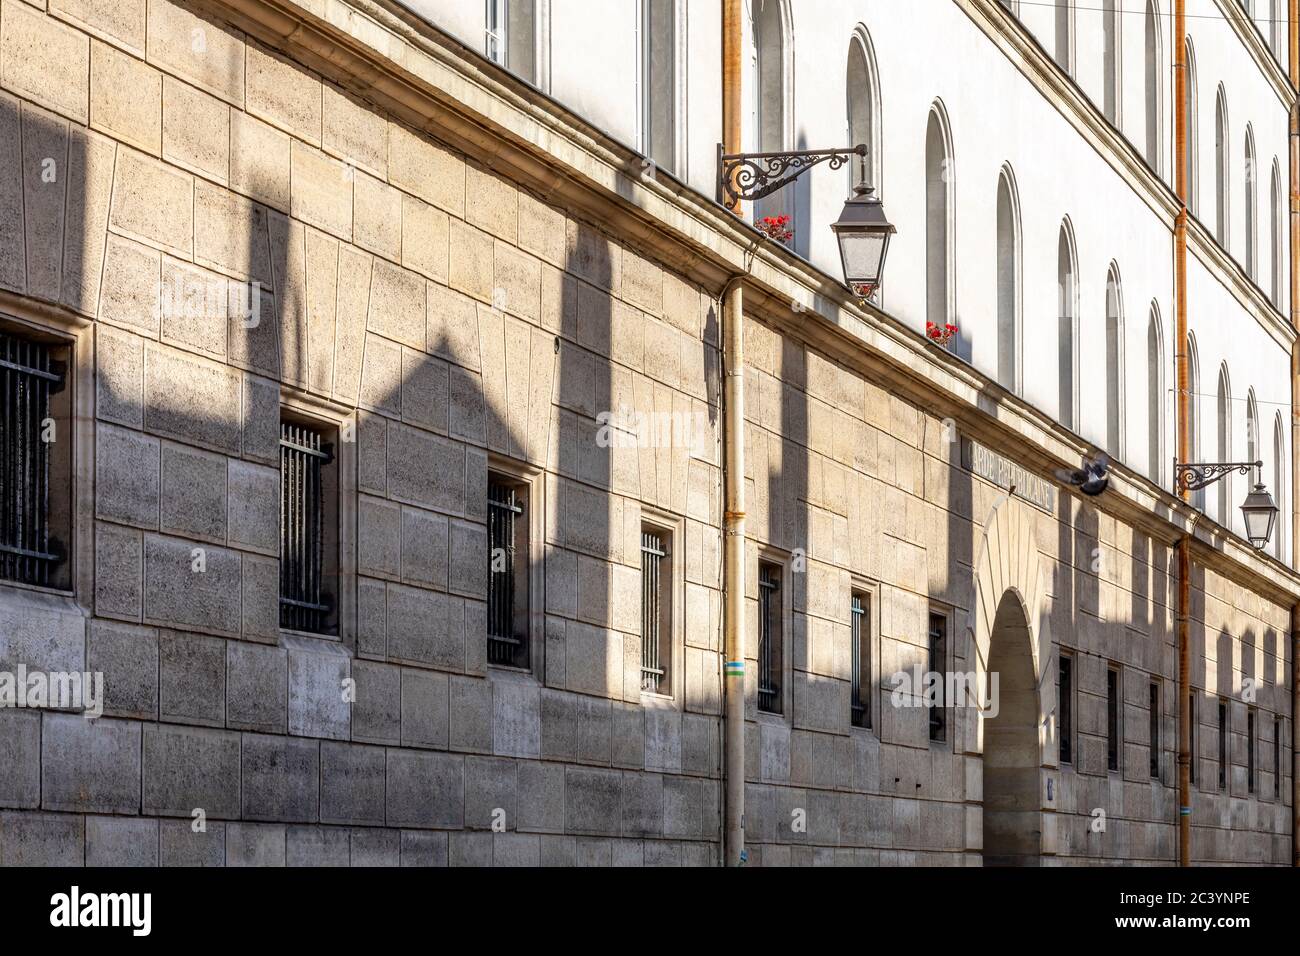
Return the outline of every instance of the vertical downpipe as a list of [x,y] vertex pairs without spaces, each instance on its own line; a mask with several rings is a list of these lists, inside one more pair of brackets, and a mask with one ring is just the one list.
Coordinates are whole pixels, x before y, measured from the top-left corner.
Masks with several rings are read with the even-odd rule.
[[[1185,0],[1175,0],[1174,8],[1175,178],[1179,207],[1175,222],[1176,386],[1176,434],[1177,462],[1187,462],[1190,456],[1187,293],[1187,235],[1190,174],[1188,142],[1186,33]],[[1189,621],[1190,607],[1190,539],[1186,534],[1179,539],[1177,551],[1178,573],[1177,636],[1178,648],[1178,849],[1180,866],[1190,866],[1191,824],[1190,742],[1191,736]],[[1183,501],[1188,500],[1188,491],[1179,490]]]
[[[725,821],[724,866],[738,866],[745,862],[744,815],[745,760],[744,717],[745,518],[743,288],[739,280],[731,280],[723,290],[721,306],[725,372],[724,395],[724,551],[725,653],[724,668],[725,744]],[[723,0],[723,152],[740,153],[741,127],[741,70],[742,0]],[[730,209],[739,214],[741,204],[735,201]]]
[[[1293,102],[1289,122],[1289,200],[1290,316],[1293,327],[1300,332],[1300,258],[1296,255],[1300,247],[1300,103]],[[1296,754],[1300,752],[1300,672],[1300,603],[1292,607],[1291,620],[1292,644],[1292,772],[1293,776],[1292,821],[1293,866],[1300,866],[1300,780],[1294,772]],[[1300,444],[1300,340],[1292,348],[1291,378],[1292,382],[1292,567],[1296,566],[1296,549],[1300,542],[1300,497],[1296,494],[1300,485],[1300,462],[1296,454]],[[1288,77],[1294,89],[1300,82],[1300,0],[1288,0]]]

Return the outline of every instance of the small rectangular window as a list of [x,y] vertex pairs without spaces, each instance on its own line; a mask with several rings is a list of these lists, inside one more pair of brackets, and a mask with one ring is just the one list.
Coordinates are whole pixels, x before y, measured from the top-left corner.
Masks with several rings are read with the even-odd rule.
[[1229,745],[1228,736],[1229,732],[1228,709],[1227,701],[1220,699],[1218,705],[1218,729],[1219,733],[1218,746],[1218,787],[1221,791],[1227,788],[1228,776],[1228,765]]
[[1059,759],[1061,763],[1069,764],[1073,762],[1072,736],[1073,732],[1073,657],[1067,654],[1060,654],[1058,665],[1058,705]]
[[1120,767],[1120,685],[1118,669],[1112,666],[1107,669],[1107,764],[1109,771],[1117,771]]
[[507,36],[506,65],[511,72],[530,83],[537,85],[537,39],[536,0],[507,0]]
[[506,6],[509,0],[486,0],[485,21],[485,55],[494,62],[504,65],[507,51],[507,15]]
[[1161,739],[1160,730],[1161,717],[1160,696],[1160,684],[1153,680],[1149,685],[1149,771],[1152,778],[1160,778]]
[[929,724],[930,741],[944,741],[946,737],[946,701],[944,695],[948,662],[947,630],[948,620],[945,614],[932,611],[929,615],[928,638],[928,671],[935,681],[935,699],[930,709]]
[[1252,794],[1256,793],[1256,713],[1253,708],[1247,711],[1247,783],[1248,793]]
[[1189,783],[1196,784],[1199,757],[1197,746],[1197,735],[1198,721],[1196,705],[1196,692],[1189,693],[1188,710],[1188,726],[1189,764]]
[[489,573],[488,578],[488,663],[495,665],[527,669],[530,665],[530,608],[529,525],[527,514],[529,491],[527,483],[493,472],[489,475],[488,498]]
[[869,728],[871,724],[870,689],[872,681],[871,652],[871,598],[869,592],[853,591],[851,597],[851,722],[853,726]]
[[672,606],[671,564],[669,547],[670,535],[657,527],[643,526],[641,538],[642,580],[642,691],[660,694],[671,694]]
[[0,579],[41,587],[70,588],[71,582],[67,559],[71,528],[71,411],[65,379],[70,351],[64,346],[0,330]]
[[642,69],[643,151],[661,168],[672,171],[675,165],[677,104],[675,0],[642,0]]
[[337,607],[334,599],[338,572],[338,494],[332,430],[296,417],[282,416],[280,441],[281,489],[280,627],[317,634],[337,634]]
[[1281,756],[1281,747],[1282,725],[1280,718],[1274,717],[1273,755],[1274,783],[1274,797],[1279,799],[1281,792],[1282,777]]
[[764,562],[759,565],[759,580],[758,701],[758,706],[761,711],[778,714],[782,713],[783,638],[782,631],[781,568],[775,564]]

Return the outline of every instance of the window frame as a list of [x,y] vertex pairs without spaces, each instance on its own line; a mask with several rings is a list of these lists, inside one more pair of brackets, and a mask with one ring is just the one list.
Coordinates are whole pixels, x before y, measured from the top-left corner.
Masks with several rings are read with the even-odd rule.
[[[1058,764],[1074,766],[1076,755],[1074,745],[1074,699],[1077,692],[1076,669],[1076,655],[1071,651],[1058,650],[1057,685],[1058,709],[1057,729],[1058,737]],[[1068,670],[1068,688],[1063,690],[1064,676]]]
[[[863,723],[853,724],[852,676],[852,644],[850,648],[850,727],[853,732],[876,734],[880,724],[880,705],[877,691],[880,685],[878,666],[880,660],[879,643],[880,638],[879,627],[879,586],[876,582],[854,576],[851,581],[850,594],[850,615],[852,615],[852,600],[856,595],[867,599],[867,610],[863,624],[867,629],[865,637],[866,661],[865,680],[859,680],[859,696],[864,716]],[[852,617],[850,617],[850,641],[852,641]]]
[[1151,778],[1157,780],[1161,779],[1162,757],[1162,732],[1163,709],[1162,702],[1163,684],[1158,678],[1152,677],[1148,683],[1148,728],[1149,774]]
[[[641,690],[640,695],[643,701],[678,701],[684,698],[680,691],[684,677],[685,591],[684,522],[680,519],[642,505],[638,532],[638,545],[646,528],[653,529],[670,541],[668,552],[663,561],[667,580],[660,587],[668,592],[670,604],[667,619],[668,635],[661,635],[661,666],[668,680],[668,690]],[[662,654],[667,649],[668,665],[663,667]],[[638,561],[638,579],[642,572],[642,563]]]
[[[756,603],[755,621],[757,626],[754,643],[754,696],[756,712],[769,718],[789,721],[791,714],[789,705],[790,691],[790,668],[789,637],[791,633],[791,602],[784,597],[789,590],[792,573],[788,557],[766,549],[758,554],[755,567],[754,588]],[[761,588],[763,567],[776,568],[780,576],[776,592],[778,603],[775,620],[780,629],[778,650],[779,658],[776,668],[780,675],[780,684],[776,689],[777,710],[762,707],[759,690],[761,675],[761,638],[763,625]]]
[[636,135],[637,149],[659,168],[663,169],[682,181],[687,181],[689,123],[685,120],[689,103],[686,95],[688,60],[686,53],[686,19],[688,11],[682,0],[659,0],[669,5],[672,14],[671,37],[671,111],[672,154],[668,163],[652,154],[652,106],[654,86],[650,76],[652,57],[651,11],[654,0],[636,0],[636,90],[637,94]]
[[1123,674],[1121,665],[1109,660],[1106,667],[1106,729],[1107,751],[1107,773],[1123,773]]
[[[488,653],[490,637],[486,612],[484,618],[485,629],[481,636],[485,665],[490,670],[505,673],[528,674],[540,679],[544,673],[544,578],[545,516],[546,500],[544,471],[539,467],[490,452],[483,477],[482,498],[489,573],[491,558],[491,542],[488,521],[489,489],[494,477],[525,488],[526,494],[524,523],[527,545],[524,553],[527,564],[524,577],[528,587],[527,606],[524,616],[527,622],[528,642],[527,667],[492,662]],[[484,600],[488,599],[489,591],[485,589]]]
[[1258,764],[1256,750],[1256,741],[1258,730],[1258,716],[1256,708],[1250,706],[1247,710],[1246,732],[1247,740],[1247,794],[1253,796],[1258,794],[1257,780]]
[[1231,783],[1230,772],[1230,764],[1231,754],[1229,743],[1231,732],[1231,723],[1230,702],[1225,698],[1219,696],[1218,701],[1218,790],[1222,792],[1229,792]]
[[[926,673],[938,673],[941,677],[939,688],[942,703],[936,708],[928,708],[928,741],[930,745],[952,743],[949,729],[952,725],[950,710],[952,703],[946,697],[946,679],[951,669],[951,663],[954,659],[954,650],[952,646],[953,613],[951,608],[931,603],[927,610],[927,668]],[[943,621],[941,660],[936,661],[931,625],[936,618]],[[925,689],[920,687],[919,692],[924,695]],[[934,736],[937,725],[939,736]]]

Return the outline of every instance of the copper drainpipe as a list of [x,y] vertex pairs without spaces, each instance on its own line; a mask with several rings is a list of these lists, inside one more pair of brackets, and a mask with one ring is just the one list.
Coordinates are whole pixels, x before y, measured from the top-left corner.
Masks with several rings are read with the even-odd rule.
[[[744,632],[745,606],[745,522],[743,286],[739,277],[728,282],[721,295],[721,326],[725,373],[723,474],[724,488],[723,550],[724,574],[724,725],[725,729],[724,806],[724,866],[739,866],[746,860],[744,833],[745,744],[744,736],[745,654]],[[724,0],[722,8],[723,153],[733,154],[741,152],[741,82],[742,0]],[[729,204],[734,213],[740,214],[740,202]]]
[[[1289,123],[1290,315],[1293,328],[1300,332],[1300,259],[1297,254],[1300,249],[1300,111],[1300,105],[1293,98]],[[1300,865],[1300,780],[1294,773],[1296,752],[1300,752],[1300,723],[1296,719],[1300,711],[1300,603],[1292,607],[1291,618],[1292,646],[1292,769],[1293,777],[1292,824],[1293,866]],[[1292,566],[1295,567],[1295,549],[1300,541],[1300,497],[1295,492],[1300,486],[1300,463],[1296,453],[1300,443],[1300,340],[1292,348],[1292,497]],[[1300,84],[1300,0],[1288,0],[1288,75],[1293,89]]]
[[[1176,319],[1176,462],[1190,461],[1187,293],[1187,236],[1190,175],[1188,145],[1186,30],[1185,0],[1174,0],[1175,183],[1179,206],[1175,222],[1175,297]],[[1179,866],[1190,866],[1191,823],[1190,744],[1191,735],[1189,619],[1190,609],[1190,537],[1184,534],[1177,544],[1178,580],[1177,628],[1178,660],[1178,838]],[[1174,479],[1184,501],[1188,500],[1188,491],[1182,489],[1175,472]]]

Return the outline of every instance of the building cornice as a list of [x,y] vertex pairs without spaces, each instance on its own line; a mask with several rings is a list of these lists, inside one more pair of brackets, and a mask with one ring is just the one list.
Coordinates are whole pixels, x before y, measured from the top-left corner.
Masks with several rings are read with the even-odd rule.
[[1237,0],[1214,0],[1224,19],[1231,27],[1254,60],[1259,70],[1270,84],[1284,109],[1289,111],[1296,99],[1296,91],[1292,86],[1285,70],[1278,62],[1254,23],[1250,20]]
[[1245,271],[1237,260],[1228,254],[1199,219],[1189,215],[1188,220],[1189,248],[1211,276],[1216,279],[1259,324],[1276,343],[1289,354],[1296,340],[1296,330]]
[[[842,283],[759,234],[721,206],[661,172],[642,176],[642,158],[528,84],[489,64],[458,41],[387,0],[201,0],[210,10],[430,135],[507,176],[526,189],[591,221],[716,293],[731,276],[747,275],[746,311],[781,326],[922,407],[955,419],[964,431],[1031,468],[1045,471],[1076,463],[1091,446],[980,373],[878,309],[860,307]],[[1105,508],[1166,544],[1192,532],[1207,543],[1204,563],[1272,599],[1292,603],[1300,599],[1300,575],[1270,559],[1229,546],[1217,550],[1207,532],[1195,529],[1204,516],[1121,466],[1116,466]]]

